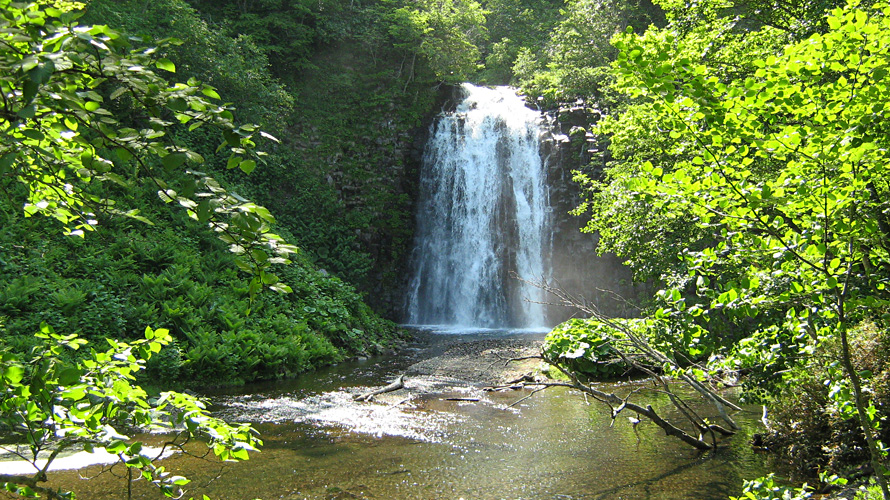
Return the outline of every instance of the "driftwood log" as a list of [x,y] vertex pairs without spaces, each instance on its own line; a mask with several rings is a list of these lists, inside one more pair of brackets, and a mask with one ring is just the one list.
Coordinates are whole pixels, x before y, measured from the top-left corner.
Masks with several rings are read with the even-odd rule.
[[376,396],[382,394],[395,391],[404,388],[404,375],[400,375],[395,381],[384,387],[368,392],[355,396],[353,400],[360,401],[370,401]]

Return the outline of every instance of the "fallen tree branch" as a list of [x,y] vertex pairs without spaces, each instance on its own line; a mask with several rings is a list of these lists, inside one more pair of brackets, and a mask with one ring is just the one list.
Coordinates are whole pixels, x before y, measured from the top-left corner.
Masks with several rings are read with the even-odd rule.
[[535,394],[549,387],[545,383],[545,385],[534,390],[528,395],[522,398],[507,406],[505,409],[511,408],[526,400],[530,398]]
[[386,393],[395,391],[404,388],[404,375],[400,375],[395,381],[382,388],[359,395],[354,397],[354,400],[359,401],[370,401],[375,396]]
[[[579,300],[564,290],[542,280],[528,283],[541,289],[559,299],[564,306],[576,308],[588,314],[592,318],[601,323],[622,333],[633,347],[642,353],[653,362],[671,367],[676,373],[677,377],[691,387],[714,405],[722,419],[729,425],[732,430],[736,430],[740,428],[727,413],[727,408],[737,411],[742,409],[723,397],[691,376],[678,365],[676,361],[651,346],[646,339],[642,338],[631,329],[620,323],[602,314],[595,305]],[[624,354],[621,349],[615,349],[621,358],[632,366],[651,375],[663,386],[669,394],[673,394],[664,380],[652,371]],[[687,413],[672,397],[671,399],[681,412]],[[614,346],[619,343],[619,339],[609,339]],[[703,426],[704,422],[697,422],[697,426]],[[694,417],[690,419],[695,421]]]
[[709,450],[714,449],[712,445],[691,435],[660,417],[650,405],[644,407],[626,400],[613,393],[607,393],[580,382],[577,378],[565,373],[572,378],[572,382],[543,382],[534,384],[537,388],[530,394],[507,406],[512,407],[529,398],[538,392],[551,387],[565,387],[578,390],[609,406],[613,411],[614,415],[618,416],[614,408],[626,409],[650,420],[664,430],[667,435],[676,437],[682,441],[700,450]]

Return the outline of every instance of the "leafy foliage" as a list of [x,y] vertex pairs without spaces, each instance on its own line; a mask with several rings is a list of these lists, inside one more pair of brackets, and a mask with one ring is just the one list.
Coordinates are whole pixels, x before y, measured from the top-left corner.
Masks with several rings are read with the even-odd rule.
[[[832,10],[825,20],[828,29],[799,39],[771,28],[737,37],[734,53],[718,39],[722,31],[703,25],[650,29],[641,37],[628,32],[614,39],[620,52],[614,65],[617,85],[633,101],[600,130],[613,133],[612,151],[621,166],[611,169],[604,183],[586,179],[599,208],[618,200],[611,213],[627,212],[615,219],[595,214],[589,229],[602,230],[606,244],[628,256],[641,246],[630,240],[643,234],[657,236],[667,247],[634,258],[664,272],[677,256],[667,288],[659,294],[666,306],[652,312],[653,319],[677,321],[691,329],[690,338],[706,339],[723,354],[735,354],[736,367],[759,367],[774,374],[812,356],[817,344],[837,341],[836,371],[830,374],[830,386],[840,383],[848,389],[836,391],[867,438],[874,469],[880,471],[882,445],[874,438],[880,424],[874,404],[863,391],[863,375],[853,366],[848,331],[859,319],[880,317],[888,308],[887,282],[887,132],[883,115],[887,102],[888,6],[881,4],[863,6],[852,4]],[[737,324],[746,337],[720,338],[720,324]],[[637,147],[629,141],[643,130],[656,138]],[[752,50],[741,52],[741,72],[728,60],[741,46]],[[736,30],[736,21],[725,20],[725,32]]]
[[397,336],[395,325],[376,317],[353,287],[332,276],[322,274],[298,254],[291,265],[274,270],[281,280],[294,285],[292,294],[260,294],[251,301],[248,285],[243,281],[224,243],[182,214],[172,214],[150,193],[144,193],[141,209],[157,223],[156,227],[122,219],[106,221],[95,235],[85,239],[65,237],[39,225],[37,221],[16,216],[0,232],[0,318],[5,317],[6,340],[20,352],[29,351],[31,334],[43,321],[99,342],[104,338],[136,339],[149,321],[166,327],[176,341],[148,364],[148,372],[152,384],[183,383],[216,385],[290,376],[352,356],[376,351]]
[[[784,382],[780,397],[771,402],[769,416],[772,431],[764,437],[764,444],[786,463],[803,476],[814,476],[817,471],[828,470],[841,472],[851,470],[868,459],[868,447],[854,417],[850,384],[843,376],[839,358],[840,344],[835,340],[822,343],[803,366],[797,367],[782,375]],[[850,331],[851,352],[856,370],[863,375],[863,390],[871,399],[879,415],[885,415],[890,407],[890,377],[885,354],[889,346],[886,329],[879,329],[873,322],[868,321],[857,325]],[[881,425],[878,436],[882,442],[887,442],[890,435],[887,426]]]
[[[252,296],[265,286],[288,290],[268,269],[272,263],[287,262],[286,256],[297,250],[269,231],[274,219],[266,209],[227,192],[216,180],[197,171],[184,181],[178,193],[166,180],[171,172],[185,165],[203,163],[203,157],[167,137],[166,129],[178,122],[194,130],[207,125],[223,130],[222,148],[230,151],[228,166],[251,172],[261,154],[254,151],[255,139],[262,134],[255,125],[235,126],[231,110],[212,101],[220,99],[215,89],[192,80],[187,84],[170,85],[151,68],[172,72],[176,70],[171,60],[155,57],[156,48],[132,48],[128,38],[105,26],[77,27],[77,14],[35,4],[14,5],[7,0],[0,5],[5,26],[0,47],[0,65],[7,69],[0,80],[0,88],[5,96],[0,114],[3,141],[0,145],[0,176],[17,180],[29,188],[24,208],[26,216],[43,215],[58,219],[69,233],[81,235],[98,224],[98,212],[120,215],[151,223],[135,210],[126,210],[101,194],[113,183],[124,187],[140,181],[154,184],[162,201],[183,205],[191,217],[210,226],[238,256],[237,265],[255,276],[251,283]],[[137,127],[125,127],[107,107],[117,101],[135,108],[141,122]]]
[[[224,28],[201,19],[199,12],[183,0],[161,0],[148,3],[131,0],[120,1],[92,0],[88,5],[81,20],[88,24],[104,24],[122,32],[153,40],[175,39],[183,42],[158,48],[160,54],[176,63],[176,74],[183,79],[194,78],[206,84],[211,84],[242,117],[248,116],[266,130],[279,137],[284,131],[290,115],[294,110],[294,97],[271,71],[283,67],[284,62],[276,57],[274,66],[270,61],[270,54],[259,45],[259,32],[248,32],[252,36],[229,36]],[[184,131],[181,127],[167,131],[206,157],[210,166],[227,160],[226,156],[217,156],[215,150],[219,142],[217,138],[200,130]],[[227,11],[217,1],[209,7],[214,14]],[[271,143],[268,152],[272,155],[278,144]],[[274,164],[271,158],[267,157],[267,164]],[[282,18],[277,12],[273,17]]]
[[[177,70],[168,58],[190,54],[172,41],[151,49],[132,48],[130,39],[107,27],[77,27],[77,14],[29,4],[25,12],[11,5],[5,11],[10,41],[3,54],[13,71],[3,73],[3,87],[12,92],[2,123],[10,132],[0,145],[4,166],[0,182],[13,204],[26,204],[26,216],[43,211],[88,230],[101,222],[103,233],[81,241],[62,238],[13,212],[6,215],[0,264],[0,314],[6,317],[10,343],[27,352],[30,335],[43,321],[91,337],[135,338],[145,324],[165,323],[178,342],[160,369],[152,369],[163,383],[176,378],[216,384],[287,376],[375,348],[393,335],[395,326],[376,317],[348,284],[312,270],[313,264],[298,256],[298,269],[284,268],[296,249],[268,230],[274,219],[269,211],[242,198],[207,174],[183,169],[204,159],[223,178],[252,171],[264,158],[254,151],[254,139],[263,135],[255,126],[235,126],[229,106],[214,104],[218,97],[215,88],[195,82],[171,86],[157,73]],[[153,3],[158,23],[174,20],[191,30],[190,36],[208,35],[209,29],[182,2]],[[268,78],[239,79],[232,77],[221,81],[254,97],[276,95],[277,89]],[[185,70],[210,75],[226,63],[232,69],[250,65],[221,57],[196,66],[193,52]],[[265,287],[287,292],[293,284],[298,290],[286,299],[263,297],[256,292]],[[161,205],[166,202],[181,205],[189,217],[173,216]],[[213,227],[222,243],[201,233],[200,225]],[[249,271],[254,277],[245,287],[235,270]],[[211,124],[222,131],[222,141],[205,132]],[[97,0],[90,7],[108,13],[108,6]],[[38,43],[43,36],[53,38],[55,45]],[[136,6],[129,3],[117,6],[122,13]]]
[[[423,57],[411,51],[408,42],[391,35],[395,10],[414,3],[330,1],[322,2],[210,2],[170,0],[155,2],[94,0],[88,7],[87,18],[95,22],[106,22],[123,31],[160,38],[177,37],[186,43],[170,48],[167,57],[178,62],[178,74],[213,83],[240,112],[249,114],[284,141],[269,146],[267,161],[248,178],[224,168],[227,158],[215,153],[216,139],[198,131],[171,131],[209,160],[205,168],[226,186],[273,209],[280,224],[290,232],[291,238],[316,265],[358,286],[383,312],[394,299],[385,293],[399,285],[402,262],[408,252],[413,223],[411,180],[416,164],[414,139],[424,117],[434,112],[436,76]],[[271,48],[285,42],[285,34],[298,31],[307,36],[298,54]],[[270,23],[289,27],[279,34],[266,31]]]
[[616,50],[608,43],[613,34],[630,26],[640,31],[645,30],[651,23],[662,24],[663,20],[659,9],[647,1],[623,2],[608,0],[568,0],[564,8],[564,14],[552,31],[545,50],[535,50],[529,46],[522,49],[517,56],[513,71],[517,81],[525,93],[539,105],[545,108],[552,108],[563,102],[574,102],[579,99],[599,99],[601,106],[605,104],[602,98],[609,81],[608,64],[616,54]]
[[[626,374],[630,368],[622,361],[611,342],[624,340],[624,333],[599,322],[573,318],[557,326],[547,335],[543,349],[545,356],[550,359],[556,360],[570,370],[598,379],[619,377]],[[646,325],[634,320],[627,320],[622,323],[633,327],[646,329]]]
[[478,78],[484,83],[505,85],[512,82],[514,74],[513,69],[520,54],[541,54],[545,50],[551,31],[558,21],[563,7],[563,1],[535,0],[488,0],[482,4],[488,13],[486,17],[486,27],[489,34],[490,43],[483,47],[483,54],[485,58],[485,67]]
[[399,46],[425,59],[438,79],[452,83],[463,82],[469,74],[474,73],[481,55],[478,46],[486,38],[485,25],[485,14],[480,4],[473,0],[420,0],[413,4],[397,9],[393,13],[393,23],[389,29],[391,34],[400,41]]
[[[42,342],[26,361],[6,350],[0,350],[0,428],[16,442],[27,443],[27,452],[14,452],[35,466],[35,475],[0,475],[0,483],[6,490],[24,497],[33,497],[44,494],[51,498],[73,498],[73,494],[54,491],[38,484],[45,482],[50,465],[60,453],[70,449],[101,450],[118,457],[121,463],[158,488],[167,497],[182,496],[181,487],[190,482],[184,477],[170,474],[163,466],[156,466],[151,452],[143,443],[124,434],[139,431],[159,431],[176,436],[164,446],[177,447],[185,436],[201,437],[216,456],[223,460],[243,460],[262,443],[249,425],[231,425],[210,415],[201,401],[187,394],[166,391],[153,399],[134,382],[137,373],[145,368],[146,362],[172,340],[165,329],[145,329],[145,338],[127,343],[108,339],[109,349],[103,352],[92,349],[89,356],[79,361],[70,361],[65,351],[82,349],[88,342],[75,335],[60,335],[44,323],[37,337]],[[50,453],[44,464],[38,465],[46,453]]]
[[[253,44],[277,64],[271,68],[279,78],[285,78],[310,66],[312,53],[316,44],[322,38],[334,35],[327,33],[330,27],[324,25],[323,6],[318,2],[307,0],[290,1],[274,0],[263,0],[248,2],[224,1],[193,1],[200,10],[214,13],[215,18],[229,20],[233,32],[250,34]],[[328,15],[335,16],[342,13],[338,2],[327,2]]]
[[752,480],[746,480],[743,487],[742,496],[738,497],[730,497],[731,500],[804,500],[812,497],[812,493],[806,484],[799,488],[783,486],[777,484],[772,473],[771,475]]

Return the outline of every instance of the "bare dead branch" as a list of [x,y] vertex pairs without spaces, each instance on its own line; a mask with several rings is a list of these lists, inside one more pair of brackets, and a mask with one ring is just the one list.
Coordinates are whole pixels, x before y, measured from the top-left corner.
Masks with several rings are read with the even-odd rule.
[[541,384],[537,384],[541,387],[536,388],[529,394],[523,397],[511,404],[504,408],[505,410],[513,407],[530,398],[539,392],[548,388],[553,387],[563,386],[567,387],[571,387],[571,385],[562,383],[543,383]]
[[400,375],[395,381],[384,387],[376,390],[361,394],[353,398],[357,401],[370,401],[374,396],[398,390],[404,387],[404,375]]
[[[687,373],[673,359],[651,346],[648,341],[623,324],[602,314],[595,305],[579,300],[568,292],[543,280],[535,282],[527,282],[556,297],[565,305],[569,307],[574,307],[586,313],[593,319],[622,333],[634,348],[640,352],[653,363],[671,367],[677,374],[679,378],[712,403],[723,420],[728,423],[731,429],[736,430],[740,428],[727,413],[726,407],[736,411],[742,410],[738,406],[727,400],[710,388],[706,386]],[[671,393],[667,383],[652,370],[634,360],[620,349],[615,348],[617,353],[629,364],[652,376]],[[621,345],[621,339],[609,339],[613,347]],[[679,406],[680,411],[685,411]]]
[[[664,430],[667,435],[676,437],[682,441],[700,450],[712,450],[717,444],[710,444],[691,435],[660,417],[649,404],[645,407],[629,401],[630,396],[637,391],[635,390],[624,399],[613,393],[607,393],[594,388],[590,385],[582,383],[574,374],[544,357],[544,361],[552,365],[570,378],[571,382],[535,382],[528,384],[537,387],[530,394],[518,400],[507,407],[512,407],[526,400],[542,390],[553,387],[568,387],[579,391],[610,407],[615,417],[622,410],[626,409],[650,420]],[[490,389],[505,388],[509,386],[495,386]]]

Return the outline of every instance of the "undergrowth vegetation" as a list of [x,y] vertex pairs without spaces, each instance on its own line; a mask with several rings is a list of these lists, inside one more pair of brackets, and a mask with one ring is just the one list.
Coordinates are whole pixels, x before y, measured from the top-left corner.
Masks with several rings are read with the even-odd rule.
[[[546,337],[543,351],[548,358],[556,360],[566,368],[596,380],[617,378],[627,374],[630,368],[620,357],[613,343],[624,339],[623,333],[602,323],[577,318],[573,318],[556,326]],[[646,326],[637,320],[619,320],[624,324],[645,334]]]
[[197,131],[181,131],[176,138],[213,160],[208,167],[213,174],[255,202],[271,207],[281,226],[286,228],[308,260],[358,287],[377,310],[394,319],[398,314],[393,305],[403,275],[400,263],[407,259],[413,230],[414,180],[422,146],[413,143],[433,114],[441,83],[429,60],[417,52],[434,38],[456,36],[419,30],[415,23],[433,22],[418,13],[434,6],[402,2],[260,2],[160,0],[155,2],[94,0],[89,4],[85,19],[137,35],[160,39],[174,36],[185,43],[170,47],[165,56],[177,63],[177,75],[213,84],[224,98],[233,102],[240,116],[259,123],[282,142],[267,149],[267,159],[248,177],[225,168],[225,158],[215,158],[216,140]]
[[[376,352],[398,335],[394,324],[375,315],[352,286],[319,270],[298,255],[293,264],[275,269],[279,277],[294,288],[291,294],[262,293],[251,301],[246,278],[240,276],[224,243],[183,216],[175,225],[151,226],[132,220],[109,220],[95,233],[84,239],[69,237],[40,228],[40,221],[9,214],[0,234],[0,324],[4,325],[3,340],[16,351],[27,353],[35,342],[33,335],[44,322],[62,330],[77,332],[88,339],[131,339],[139,337],[147,323],[168,328],[175,341],[149,364],[146,374],[157,384],[186,380],[196,384],[211,385],[285,377],[356,355]],[[170,213],[164,210],[154,211],[155,222],[172,222]]]
[[[769,402],[771,427],[765,441],[766,446],[804,477],[812,477],[825,470],[838,471],[855,477],[863,472],[857,469],[863,462],[867,462],[869,453],[864,437],[853,416],[854,409],[849,400],[850,385],[836,376],[840,368],[838,359],[839,342],[822,343],[806,364],[797,367],[781,375],[787,383],[782,385],[783,389]],[[890,346],[890,334],[870,320],[857,325],[850,333],[854,365],[864,379],[864,388],[879,415],[886,415],[890,409],[890,365],[885,355]],[[890,442],[890,428],[883,424],[878,435],[882,442]]]

